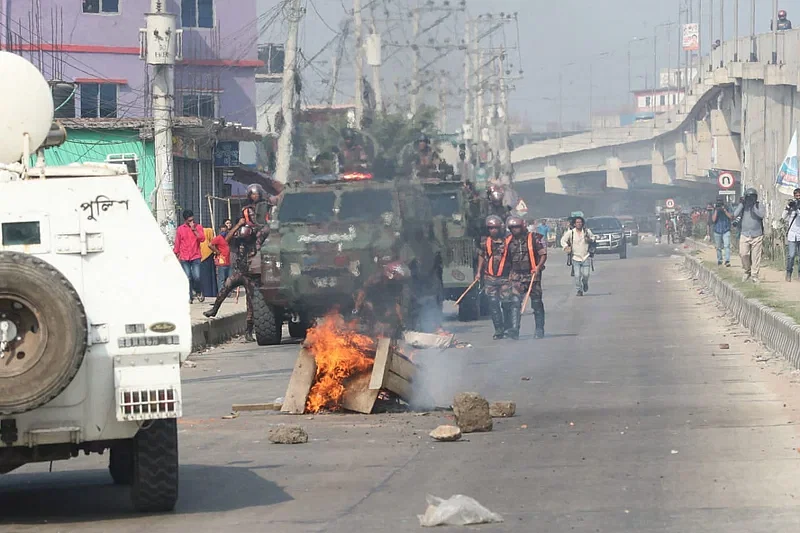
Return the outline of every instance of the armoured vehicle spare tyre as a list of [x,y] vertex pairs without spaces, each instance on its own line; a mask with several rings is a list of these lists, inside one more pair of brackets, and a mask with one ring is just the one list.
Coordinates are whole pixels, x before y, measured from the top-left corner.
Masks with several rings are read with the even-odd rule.
[[0,414],[7,415],[30,411],[51,401],[70,384],[82,364],[87,346],[87,320],[84,307],[76,290],[67,278],[51,265],[35,256],[14,252],[0,252],[0,344],[5,331],[7,342],[0,367]]

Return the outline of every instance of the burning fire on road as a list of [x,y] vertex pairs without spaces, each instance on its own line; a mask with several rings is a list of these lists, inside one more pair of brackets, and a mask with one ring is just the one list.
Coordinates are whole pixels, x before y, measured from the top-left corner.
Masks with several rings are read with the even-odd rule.
[[340,315],[332,314],[322,319],[318,324],[308,330],[305,344],[308,351],[313,357],[316,364],[315,381],[310,390],[306,403],[306,412],[316,413],[324,409],[334,411],[341,409],[341,404],[348,380],[372,370],[375,360],[376,340],[357,332],[355,323],[346,323]]

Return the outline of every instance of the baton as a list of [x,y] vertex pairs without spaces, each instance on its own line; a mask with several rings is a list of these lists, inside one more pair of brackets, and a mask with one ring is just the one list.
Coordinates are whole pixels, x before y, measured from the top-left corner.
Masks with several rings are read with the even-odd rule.
[[533,285],[536,280],[536,272],[534,272],[525,297],[521,311],[521,316],[525,312],[530,295]]
[[476,278],[468,287],[462,294],[455,303],[455,305],[459,305],[460,303],[463,299],[478,282],[480,278]]

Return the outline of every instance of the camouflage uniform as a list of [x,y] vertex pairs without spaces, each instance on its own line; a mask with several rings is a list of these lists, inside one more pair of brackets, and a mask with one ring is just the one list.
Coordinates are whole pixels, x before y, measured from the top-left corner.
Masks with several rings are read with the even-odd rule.
[[[521,320],[521,307],[532,278],[532,267],[529,255],[528,244],[528,237],[529,233],[525,231],[518,237],[513,238],[509,243],[508,258],[511,265],[511,271],[509,278],[511,296],[507,305],[508,309],[506,316],[507,329],[518,334]],[[545,313],[543,302],[542,279],[542,268],[533,284],[530,295],[531,304],[534,314],[537,338],[544,335]],[[540,265],[546,257],[547,249],[543,236],[537,233],[533,233],[533,247],[536,265]],[[507,322],[510,316],[511,322]]]
[[[482,244],[479,248],[479,255],[483,260],[483,288],[488,300],[490,315],[492,319],[495,331],[495,335],[499,338],[505,332],[507,320],[504,316],[503,304],[511,301],[511,286],[508,280],[508,273],[510,269],[510,261],[506,254],[506,237],[496,239],[486,238],[482,239]],[[491,242],[491,255],[488,250],[487,241]]]

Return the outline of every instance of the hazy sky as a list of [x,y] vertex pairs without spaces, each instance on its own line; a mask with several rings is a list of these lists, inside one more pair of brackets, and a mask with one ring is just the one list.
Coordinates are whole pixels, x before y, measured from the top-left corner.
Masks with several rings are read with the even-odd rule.
[[[628,95],[628,52],[630,39],[643,38],[647,40],[630,44],[633,89],[645,87],[645,78],[652,85],[654,26],[677,21],[679,8],[688,4],[686,0],[467,0],[468,13],[472,16],[489,12],[519,12],[520,45],[524,78],[516,83],[511,99],[511,113],[526,116],[536,129],[558,119],[559,71],[563,76],[564,122],[576,121],[587,122],[589,113],[590,62],[592,66],[592,101],[594,110],[615,110],[631,101]],[[304,56],[309,59],[336,35],[341,21],[352,8],[352,0],[306,0],[307,14],[302,25],[301,42]],[[389,22],[391,33],[386,31],[387,24],[380,20],[388,8],[391,18],[401,18],[413,0],[373,0],[384,41],[406,41],[411,35],[409,23]],[[330,61],[336,52],[335,44],[322,52],[312,67],[305,69],[306,97],[310,103],[316,103],[327,94],[327,87],[319,81],[330,76]],[[733,37],[733,0],[703,0],[701,30],[705,50],[707,43],[710,5],[714,5],[714,39],[719,38],[721,1],[725,4],[725,39]],[[678,28],[657,28],[657,68],[667,68],[668,61],[674,68],[678,52]],[[393,78],[398,75],[406,77],[410,71],[409,55],[403,52],[390,60],[383,68],[385,99],[394,97]],[[454,90],[460,89],[463,66],[461,54],[456,52],[436,64],[436,69],[448,69],[452,74]],[[460,15],[426,35],[440,42],[458,32],[460,38],[464,24],[464,17]],[[352,96],[353,78],[350,55],[345,61],[341,75],[339,103]],[[772,0],[756,0],[757,31],[768,31],[772,7]],[[276,22],[263,32],[262,41],[282,42],[285,37],[285,24]],[[740,34],[749,33],[751,0],[740,0]],[[787,10],[790,20],[796,12],[800,25],[800,0],[783,0],[779,7]],[[516,30],[509,26],[506,36],[508,45],[516,45]],[[275,6],[277,0],[259,0],[262,13]],[[363,0],[365,23],[369,21],[371,0]],[[461,96],[452,96],[451,106],[461,106]],[[692,0],[695,22],[700,0]],[[437,15],[426,15],[425,21],[433,22]],[[450,129],[455,128],[458,120],[450,120]],[[434,4],[441,5],[444,0],[433,0]],[[452,116],[457,118],[458,110],[453,109]],[[431,59],[436,52],[426,51]]]

